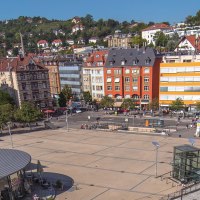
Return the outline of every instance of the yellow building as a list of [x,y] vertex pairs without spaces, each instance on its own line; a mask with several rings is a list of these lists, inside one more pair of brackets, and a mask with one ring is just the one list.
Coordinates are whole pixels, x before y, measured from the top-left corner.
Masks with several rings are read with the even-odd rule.
[[184,102],[184,104],[188,107],[194,106],[196,102],[200,101],[200,55],[178,55],[172,56],[174,55],[168,55],[170,56],[165,56],[163,57],[163,61],[160,65],[160,87],[159,102],[161,107],[168,107],[172,102],[178,98],[181,98]]

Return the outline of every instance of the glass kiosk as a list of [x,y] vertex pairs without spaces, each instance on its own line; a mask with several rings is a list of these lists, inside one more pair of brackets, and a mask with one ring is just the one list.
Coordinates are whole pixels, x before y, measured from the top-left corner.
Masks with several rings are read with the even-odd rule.
[[194,181],[200,181],[200,149],[195,147],[191,145],[181,145],[183,146],[178,146],[174,147],[173,169],[172,174],[173,178],[177,179],[178,180],[183,183],[188,183]]

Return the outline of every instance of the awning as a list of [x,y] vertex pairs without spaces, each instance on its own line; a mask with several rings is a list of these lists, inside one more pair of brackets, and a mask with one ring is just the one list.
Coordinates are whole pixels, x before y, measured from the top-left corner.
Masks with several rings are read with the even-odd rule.
[[116,82],[119,83],[120,82],[120,78],[115,78],[115,84]]
[[107,78],[107,82],[111,82],[112,81],[111,78]]

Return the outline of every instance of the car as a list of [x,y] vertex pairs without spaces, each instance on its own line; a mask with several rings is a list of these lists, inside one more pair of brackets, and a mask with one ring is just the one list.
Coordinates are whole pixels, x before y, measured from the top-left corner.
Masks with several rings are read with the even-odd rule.
[[81,113],[82,111],[80,109],[76,109],[76,113]]

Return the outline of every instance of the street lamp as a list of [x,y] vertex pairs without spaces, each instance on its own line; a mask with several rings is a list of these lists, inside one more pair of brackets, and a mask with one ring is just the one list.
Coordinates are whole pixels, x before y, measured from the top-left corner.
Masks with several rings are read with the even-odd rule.
[[8,129],[10,137],[11,143],[12,149],[13,147],[13,143],[12,136],[11,132],[10,127],[11,122],[6,123],[8,124]]
[[69,131],[68,118],[68,110],[66,110],[66,119],[67,131]]
[[158,142],[154,141],[152,141],[152,143],[156,148],[156,178],[157,176],[157,167],[158,153],[158,149],[160,146],[160,144]]

